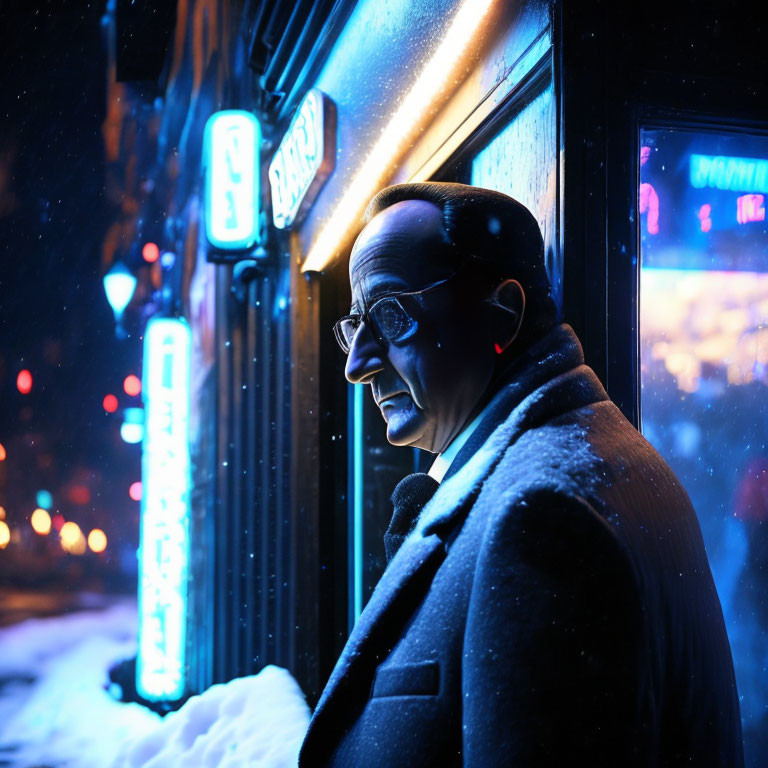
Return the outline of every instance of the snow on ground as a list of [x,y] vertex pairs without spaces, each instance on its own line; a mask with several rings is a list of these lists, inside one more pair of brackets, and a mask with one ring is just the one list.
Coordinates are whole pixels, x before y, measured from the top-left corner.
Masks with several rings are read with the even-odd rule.
[[286,670],[269,665],[257,675],[235,679],[224,685],[215,685],[199,696],[191,698],[179,711],[168,715],[161,726],[132,745],[126,745],[113,768],[236,768],[250,766],[277,768],[296,765],[300,746],[309,722],[309,711],[298,685]]
[[195,768],[249,766],[276,768],[294,765],[310,713],[298,685],[286,670],[268,666],[260,674],[210,688],[164,719],[137,704],[118,703],[106,693],[107,671],[114,662],[136,655],[136,610],[135,601],[123,600],[102,611],[80,612],[54,618],[32,619],[0,630],[0,764],[19,768],[41,767],[62,768]]

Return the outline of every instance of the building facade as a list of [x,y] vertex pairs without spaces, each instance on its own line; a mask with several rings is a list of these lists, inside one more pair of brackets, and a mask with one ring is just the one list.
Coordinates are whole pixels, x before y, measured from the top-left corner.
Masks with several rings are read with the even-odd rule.
[[[755,645],[763,636],[760,595],[764,473],[768,347],[764,195],[768,193],[768,114],[759,29],[735,7],[710,15],[694,3],[511,2],[443,0],[273,3],[179,0],[165,18],[167,46],[154,71],[119,81],[120,64],[138,55],[119,45],[121,25],[151,26],[149,16],[126,17],[120,3],[110,12],[115,38],[106,144],[135,205],[121,212],[121,245],[127,252],[150,239],[175,256],[158,269],[134,262],[147,287],[134,302],[135,317],[161,311],[184,316],[192,329],[190,447],[192,458],[186,685],[189,693],[273,663],[289,668],[314,704],[357,616],[383,570],[389,494],[400,477],[430,460],[417,451],[388,446],[377,409],[362,388],[347,385],[331,325],[348,310],[347,257],[368,199],[387,183],[434,179],[469,183],[506,192],[531,208],[544,234],[548,270],[561,315],[581,337],[587,359],[627,417],[642,429],[680,475],[697,508],[727,621],[741,691],[747,754],[757,754],[765,686],[752,683],[762,663]],[[232,108],[256,115],[261,126],[258,244],[228,252],[213,248],[205,233],[205,124],[214,113]]]

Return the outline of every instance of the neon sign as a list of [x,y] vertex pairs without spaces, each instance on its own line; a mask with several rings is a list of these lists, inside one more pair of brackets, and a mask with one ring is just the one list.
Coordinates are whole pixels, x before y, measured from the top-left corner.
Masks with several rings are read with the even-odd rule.
[[184,319],[154,318],[147,324],[144,345],[144,371],[145,429],[142,460],[142,488],[139,563],[139,636],[136,679],[137,691],[148,700],[176,700],[184,694],[187,597],[187,573],[189,554],[189,518],[190,470],[189,433],[191,331]]
[[765,217],[764,196],[759,194],[748,194],[737,197],[737,220],[739,224],[743,224],[753,222],[764,221]]
[[240,250],[252,247],[259,240],[259,151],[261,143],[261,132],[259,123],[253,114],[242,110],[223,110],[212,115],[206,124],[204,136],[204,162],[206,170],[205,194],[206,232],[209,242],[216,248],[227,250]]
[[711,217],[712,209],[710,204],[704,204],[699,208],[698,217],[700,221],[700,228],[702,232],[706,233],[710,231],[712,227],[712,221]]
[[659,197],[651,183],[640,183],[639,194],[639,206],[641,215],[647,213],[647,230],[649,234],[654,235],[658,234],[659,230]]
[[300,220],[314,201],[320,189],[334,168],[335,162],[335,114],[332,102],[319,89],[311,89],[301,103],[269,166],[269,177],[272,196],[274,226],[283,229]]
[[698,188],[708,187],[722,190],[759,192],[768,193],[768,160],[755,158],[720,156],[713,156],[693,154],[690,157],[690,182],[693,187]]

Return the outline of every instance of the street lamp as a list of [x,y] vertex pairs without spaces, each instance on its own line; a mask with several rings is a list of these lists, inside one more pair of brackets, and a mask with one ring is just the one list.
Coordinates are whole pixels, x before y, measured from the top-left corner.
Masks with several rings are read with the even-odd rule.
[[137,282],[136,278],[123,263],[118,261],[114,263],[103,279],[105,292],[109,303],[113,310],[117,324],[116,333],[119,338],[125,338],[126,333],[122,323],[123,312],[129,303],[134,293]]

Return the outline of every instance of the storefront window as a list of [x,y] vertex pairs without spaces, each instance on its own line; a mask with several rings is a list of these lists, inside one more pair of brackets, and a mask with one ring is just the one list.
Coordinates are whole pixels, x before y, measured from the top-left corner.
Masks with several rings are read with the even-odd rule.
[[348,561],[349,565],[349,627],[353,626],[385,569],[386,563],[383,536],[389,524],[393,511],[390,498],[398,482],[409,473],[421,470],[426,471],[429,454],[417,449],[391,446],[386,439],[386,424],[367,386],[349,384],[349,393],[349,479],[348,527],[349,535]]
[[640,331],[642,432],[667,460],[688,491],[698,515],[731,642],[741,703],[747,761],[768,749],[768,507],[768,233],[764,206],[768,197],[768,137],[706,131],[651,129],[641,131],[639,204],[640,228]]
[[522,104],[510,122],[472,159],[470,184],[506,193],[527,206],[538,220],[544,240],[548,271],[557,305],[561,306],[561,283],[562,267],[559,261],[556,230],[557,210],[557,158],[556,113],[553,87],[550,82]]

